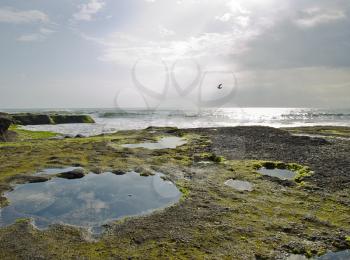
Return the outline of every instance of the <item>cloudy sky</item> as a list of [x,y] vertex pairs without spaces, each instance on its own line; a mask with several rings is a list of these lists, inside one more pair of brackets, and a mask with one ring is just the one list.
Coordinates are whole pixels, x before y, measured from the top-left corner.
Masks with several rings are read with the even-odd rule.
[[[350,0],[147,0],[0,0],[0,108],[12,108],[113,107],[140,107],[152,105],[179,107],[204,105],[231,106],[323,107],[347,107],[350,99]],[[222,91],[215,87],[223,82]]]

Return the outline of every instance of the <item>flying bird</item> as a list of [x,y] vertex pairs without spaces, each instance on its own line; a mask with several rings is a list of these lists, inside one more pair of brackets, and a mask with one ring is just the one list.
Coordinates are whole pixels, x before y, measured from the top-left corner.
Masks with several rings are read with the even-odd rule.
[[223,84],[219,84],[217,87],[218,89],[222,89],[223,88]]

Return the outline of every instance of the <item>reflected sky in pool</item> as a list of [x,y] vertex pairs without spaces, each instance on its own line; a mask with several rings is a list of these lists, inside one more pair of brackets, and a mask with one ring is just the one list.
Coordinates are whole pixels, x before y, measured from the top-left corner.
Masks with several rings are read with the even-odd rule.
[[272,177],[276,177],[283,180],[292,180],[295,178],[296,174],[295,172],[289,170],[283,169],[270,169],[262,168],[258,170],[258,174],[259,173],[263,175],[267,175]]
[[175,203],[179,200],[181,194],[174,184],[161,178],[161,174],[156,174],[155,176],[143,177],[133,171],[124,175],[117,175],[110,173],[105,173],[98,175],[91,173],[81,179],[71,180],[55,178],[43,183],[34,183],[18,185],[12,191],[5,194],[10,203],[7,207],[1,209],[0,222],[1,227],[14,223],[17,218],[32,218],[35,225],[39,228],[46,228],[51,224],[59,223],[84,227],[91,229],[96,229],[109,222],[127,216],[143,215],[152,212],[153,210],[160,209]]
[[184,139],[177,137],[165,137],[163,138],[157,142],[151,143],[152,142],[147,143],[129,144],[122,145],[122,147],[127,148],[144,148],[153,150],[160,149],[174,149],[179,146],[186,144],[186,142]]

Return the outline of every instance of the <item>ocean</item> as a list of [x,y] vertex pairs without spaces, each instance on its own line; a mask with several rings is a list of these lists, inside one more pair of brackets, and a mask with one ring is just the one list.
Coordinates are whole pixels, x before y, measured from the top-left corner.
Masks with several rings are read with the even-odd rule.
[[5,112],[50,112],[54,111],[64,113],[83,114],[87,114],[93,117],[97,124],[77,124],[55,125],[24,126],[24,129],[52,131],[68,135],[73,135],[80,134],[88,136],[114,132],[120,130],[144,129],[150,126],[174,126],[180,128],[228,127],[229,126],[248,126],[255,125],[277,127],[315,126],[316,125],[350,126],[350,109],[326,109],[304,108],[259,108],[255,107],[245,108],[219,108],[203,109],[199,111],[181,110],[149,110],[131,109],[127,110],[107,109],[38,109],[16,110],[2,110]]

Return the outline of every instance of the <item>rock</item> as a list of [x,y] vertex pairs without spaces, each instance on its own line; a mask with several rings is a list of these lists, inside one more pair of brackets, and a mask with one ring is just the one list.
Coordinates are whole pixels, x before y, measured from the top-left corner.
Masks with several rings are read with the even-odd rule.
[[54,124],[54,122],[49,115],[42,114],[38,114],[23,113],[19,114],[13,114],[11,115],[14,120],[15,125],[16,124],[23,125],[35,125],[50,124]]
[[113,170],[112,173],[116,175],[122,175],[126,174],[126,172],[119,170]]
[[84,177],[85,176],[85,172],[84,169],[75,169],[73,170],[68,172],[64,172],[57,175],[57,177],[68,179],[79,179]]
[[12,119],[8,114],[4,113],[0,113],[0,141],[8,141],[16,138],[16,133],[12,131],[8,131],[9,128],[12,123]]
[[80,134],[78,134],[74,137],[77,138],[84,138],[84,136]]
[[12,122],[12,121],[11,117],[7,114],[3,113],[0,113],[0,134],[4,134],[8,129],[10,126]]
[[50,180],[50,178],[46,176],[40,176],[28,175],[24,175],[20,174],[22,175],[17,175],[10,178],[10,182],[13,182],[18,184],[33,183],[38,183],[45,182]]
[[95,123],[95,122],[90,116],[86,115],[51,115],[51,117],[55,123],[56,124],[61,124],[78,123]]
[[90,116],[86,115],[69,115],[47,114],[39,114],[25,113],[21,113],[19,114],[13,114],[11,115],[15,124],[24,125],[32,125],[53,124],[58,124],[79,123],[95,123],[93,119]]

